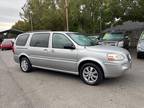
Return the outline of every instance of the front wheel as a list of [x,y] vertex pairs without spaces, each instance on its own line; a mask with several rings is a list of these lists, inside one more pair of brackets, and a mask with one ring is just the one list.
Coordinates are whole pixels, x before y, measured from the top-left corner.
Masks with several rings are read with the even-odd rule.
[[137,58],[139,59],[143,58],[141,56],[141,53],[137,53]]
[[101,68],[97,65],[93,63],[87,63],[83,65],[80,70],[80,76],[81,78],[84,82],[85,83],[89,85],[96,85],[100,84],[103,79],[103,73]]
[[27,73],[30,72],[31,72],[32,68],[32,66],[28,58],[24,57],[22,59],[21,57],[20,63],[20,67],[22,71]]

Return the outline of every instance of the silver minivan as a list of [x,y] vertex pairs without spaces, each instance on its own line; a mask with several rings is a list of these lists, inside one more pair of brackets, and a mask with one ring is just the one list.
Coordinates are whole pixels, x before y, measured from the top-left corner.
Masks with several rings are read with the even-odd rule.
[[144,57],[144,33],[143,31],[138,42],[137,49],[137,58],[141,58]]
[[82,34],[74,32],[50,32],[46,31],[48,32],[35,32],[25,33],[18,36],[14,44],[14,50],[13,48],[14,56],[14,60],[21,65],[20,66],[20,67],[23,72],[29,72],[33,69],[31,68],[33,67],[63,72],[79,75],[82,80],[87,84],[92,85],[96,85],[100,83],[104,78],[109,78],[121,76],[123,73],[131,67],[131,57],[130,53],[126,50],[125,49],[111,46],[99,46],[94,45],[92,41],[86,36]]

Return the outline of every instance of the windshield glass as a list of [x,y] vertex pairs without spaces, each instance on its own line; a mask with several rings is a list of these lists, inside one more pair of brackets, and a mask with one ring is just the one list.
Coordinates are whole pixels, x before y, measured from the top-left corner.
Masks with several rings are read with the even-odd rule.
[[95,45],[91,39],[89,38],[88,37],[88,36],[78,33],[67,33],[68,36],[71,36],[69,37],[79,45],[84,46],[94,46]]
[[124,35],[122,34],[118,34],[114,33],[116,34],[112,33],[113,34],[109,33],[106,33],[103,38],[103,40],[112,41],[122,40],[124,37]]
[[98,39],[98,36],[89,36],[90,39],[95,41],[96,40]]
[[144,40],[144,32],[143,32],[140,39],[143,40]]
[[11,43],[11,40],[5,40],[1,43],[3,44],[7,44]]

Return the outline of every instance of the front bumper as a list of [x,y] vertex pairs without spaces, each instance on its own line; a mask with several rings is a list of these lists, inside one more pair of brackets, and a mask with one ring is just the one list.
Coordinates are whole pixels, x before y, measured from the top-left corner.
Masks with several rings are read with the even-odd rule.
[[126,61],[128,62],[118,63],[105,63],[105,71],[106,69],[105,73],[105,77],[108,78],[118,77],[122,75],[128,70],[131,68],[132,62],[130,61]]

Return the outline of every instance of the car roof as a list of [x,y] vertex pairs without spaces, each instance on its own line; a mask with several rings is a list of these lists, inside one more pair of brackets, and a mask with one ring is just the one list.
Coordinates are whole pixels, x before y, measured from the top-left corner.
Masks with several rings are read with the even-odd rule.
[[78,33],[76,32],[64,31],[33,31],[29,32],[22,33],[24,34],[28,34],[41,33]]

